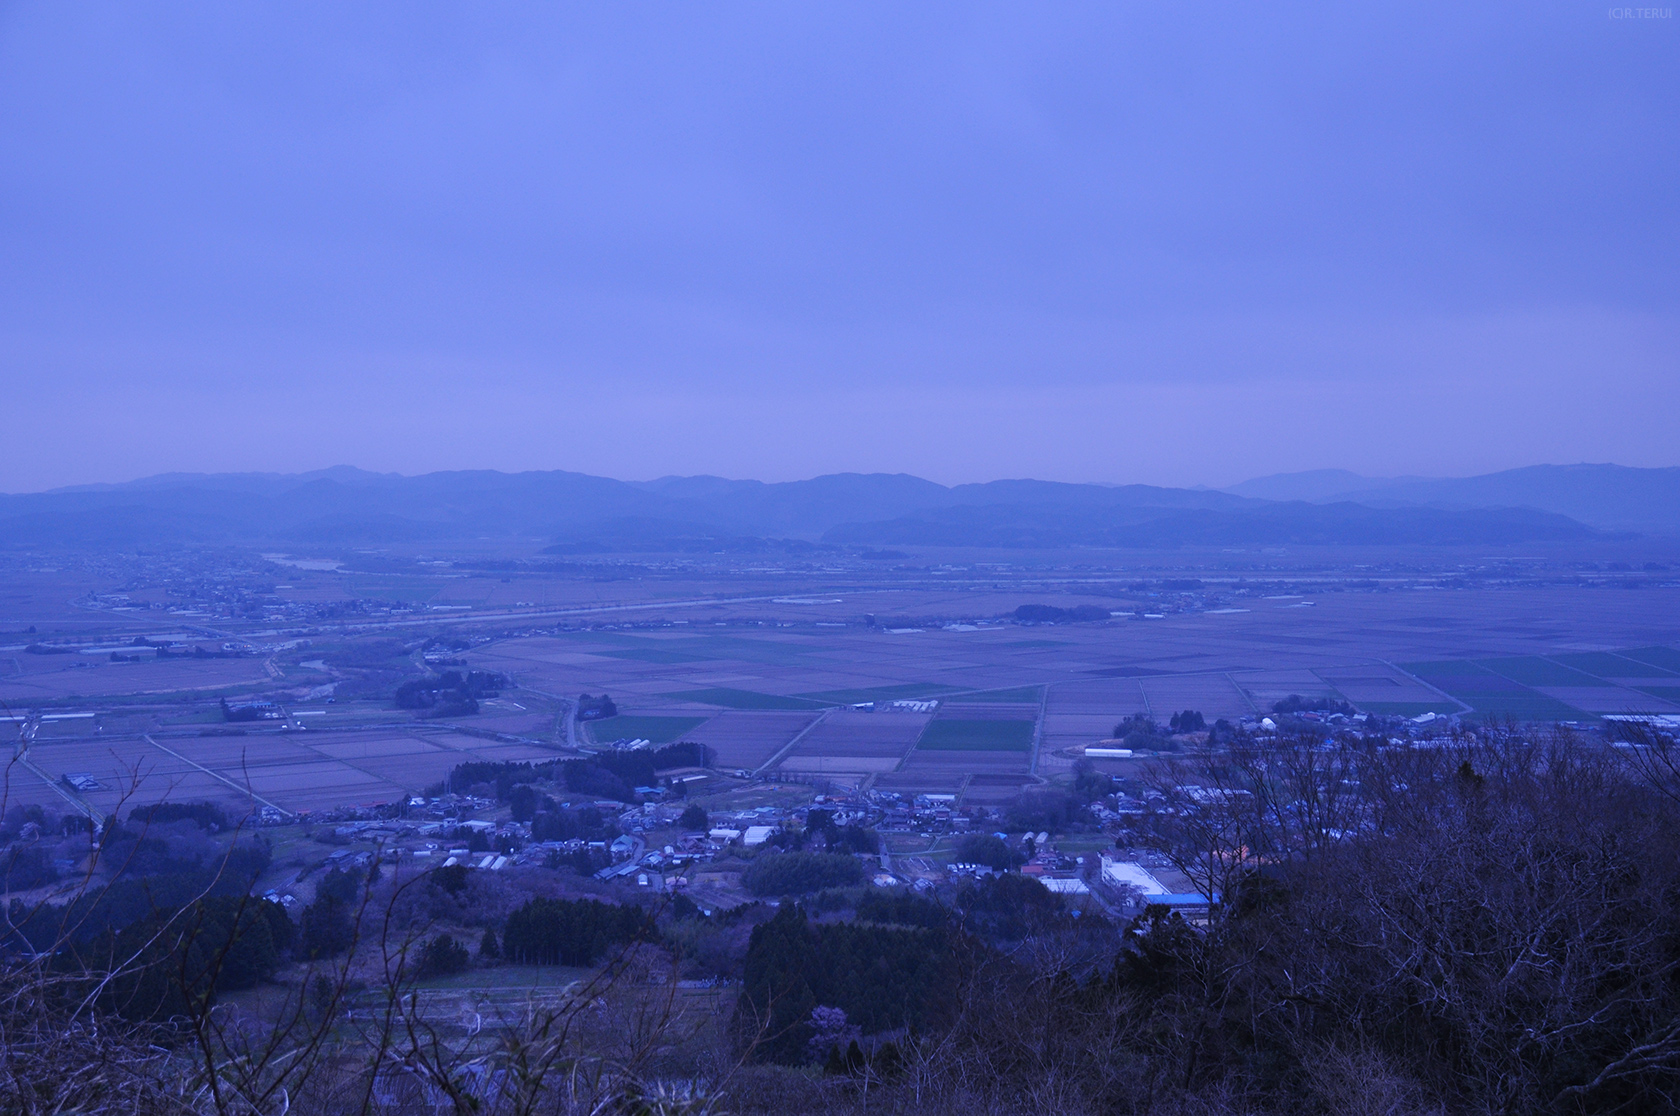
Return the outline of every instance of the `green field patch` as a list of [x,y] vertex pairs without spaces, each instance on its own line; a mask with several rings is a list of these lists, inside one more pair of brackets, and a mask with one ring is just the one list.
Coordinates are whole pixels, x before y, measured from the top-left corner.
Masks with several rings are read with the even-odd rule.
[[797,696],[825,704],[856,704],[868,702],[926,698],[957,692],[957,687],[931,683],[917,683],[865,688],[804,693]]
[[586,723],[591,738],[598,743],[607,743],[621,739],[645,739],[657,744],[671,743],[680,739],[684,734],[703,723],[710,718],[648,715],[622,715],[615,717]]
[[1031,748],[1034,732],[1034,722],[1019,720],[936,720],[930,722],[917,743],[917,748],[929,750],[1027,751]]
[[[1421,678],[1433,679],[1436,686],[1473,709],[1472,717],[1483,720],[1549,721],[1572,720],[1594,720],[1593,716],[1556,699],[1525,687],[1524,680],[1512,675],[1521,674],[1528,678],[1544,678],[1549,685],[1579,685],[1585,677],[1589,686],[1604,687],[1603,683],[1565,667],[1536,657],[1523,657],[1466,661],[1441,661],[1401,664],[1402,668]],[[1549,680],[1567,676],[1568,682],[1555,682]],[[1493,663],[1501,666],[1499,672],[1488,668]]]
[[1653,646],[1616,652],[1620,656],[1676,674],[1680,674],[1680,651],[1664,646]]
[[951,699],[967,703],[1000,703],[1037,704],[1042,698],[1042,686],[1024,686],[1013,688],[963,693],[956,695]]
[[1500,720],[1509,719],[1534,722],[1596,720],[1596,716],[1577,709],[1549,696],[1533,691],[1454,692],[1453,696],[1472,706],[1474,710],[1472,717],[1481,720]]
[[599,656],[657,664],[676,664],[707,661],[711,661],[711,656],[680,650],[657,647],[626,647],[613,649],[597,649],[589,652]]
[[1604,678],[1673,678],[1673,673],[1651,665],[1629,659],[1619,654],[1604,652],[1587,652],[1552,655],[1548,657],[1567,666]]
[[1440,714],[1451,714],[1463,712],[1458,703],[1447,701],[1425,701],[1423,702],[1365,702],[1357,703],[1357,707],[1363,711],[1374,715],[1413,717],[1432,712]]
[[1545,658],[1534,656],[1474,660],[1476,664],[1513,681],[1529,686],[1600,687],[1607,685],[1598,678]]
[[814,710],[822,707],[822,703],[802,698],[767,694],[721,687],[678,692],[662,695],[666,698],[712,705],[733,709],[750,710]]
[[1071,641],[1065,641],[1042,639],[1029,639],[1002,643],[1000,646],[1018,648],[1046,648],[1072,646]]
[[1643,686],[1636,688],[1641,692],[1650,696],[1680,704],[1680,687],[1673,687],[1653,686],[1647,687]]

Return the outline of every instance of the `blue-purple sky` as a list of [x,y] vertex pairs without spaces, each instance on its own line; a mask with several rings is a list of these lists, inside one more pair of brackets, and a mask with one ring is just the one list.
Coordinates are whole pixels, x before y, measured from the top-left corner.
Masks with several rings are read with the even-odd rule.
[[1462,474],[1542,462],[1680,463],[1680,23],[1594,3],[1335,5],[1159,4],[287,3],[0,3],[0,394],[7,423],[0,492],[187,470],[562,468],[634,479],[683,472],[783,480],[840,470],[907,471],[949,483],[1003,477],[1220,485],[1271,472],[1338,465],[1371,474]]

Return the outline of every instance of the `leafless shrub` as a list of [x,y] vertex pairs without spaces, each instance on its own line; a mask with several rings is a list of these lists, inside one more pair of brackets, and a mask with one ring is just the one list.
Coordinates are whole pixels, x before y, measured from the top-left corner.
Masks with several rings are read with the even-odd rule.
[[[584,981],[518,999],[418,986],[413,965],[435,907],[410,895],[424,877],[394,875],[363,892],[350,953],[290,971],[288,980],[240,1006],[199,996],[167,1024],[125,1022],[108,1011],[103,992],[170,953],[134,947],[74,966],[63,949],[15,949],[20,908],[4,912],[13,945],[0,972],[0,1112],[210,1116],[475,1113],[479,1116],[760,1113],[1147,1113],[1169,1116],[1291,1112],[1397,1116],[1466,1112],[1657,1112],[1673,1110],[1680,1073],[1680,797],[1660,746],[1614,752],[1570,737],[1489,728],[1414,750],[1378,743],[1245,745],[1162,772],[1162,805],[1148,835],[1219,902],[1205,928],[1153,911],[1094,951],[1091,936],[1044,936],[1007,953],[959,936],[959,975],[937,1030],[902,1035],[900,1063],[838,1073],[745,1064],[765,1025],[744,1015],[728,1026],[732,996],[691,997],[679,992],[680,958],[647,940],[625,946]],[[153,940],[190,928],[164,918]]]

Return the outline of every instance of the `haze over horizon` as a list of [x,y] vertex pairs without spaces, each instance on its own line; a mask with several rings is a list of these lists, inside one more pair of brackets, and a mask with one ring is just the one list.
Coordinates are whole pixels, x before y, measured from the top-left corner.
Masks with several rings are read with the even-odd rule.
[[[841,475],[887,475],[916,476],[904,471],[853,469],[773,479],[700,473],[670,473],[642,476],[610,476],[585,470],[547,469],[444,468],[411,473],[399,469],[375,470],[343,461],[321,466],[291,469],[171,470],[115,480],[96,480],[38,489],[0,492],[0,495],[29,495],[87,487],[120,486],[175,477],[258,475],[289,477],[329,474],[345,470],[382,476],[414,479],[434,474],[486,472],[513,476],[522,473],[568,472],[631,484],[644,484],[661,480],[713,478],[731,482],[775,484],[816,480]],[[1421,481],[1467,479],[1461,476],[1414,474],[1392,477],[1368,476],[1331,466],[1247,477],[1226,484],[1192,483],[1184,485],[1160,485],[1167,488],[1206,489],[1216,491],[1239,490],[1269,481],[1345,474],[1348,483],[1367,482],[1378,485],[1396,481]],[[1044,480],[1048,478],[996,475],[934,481],[947,487],[1015,480]],[[1620,462],[1537,462],[1496,472],[1512,472],[1526,468],[1622,466]],[[1120,486],[1149,483],[1129,480],[1073,480],[1049,479],[1063,483]],[[1327,482],[1331,491],[1336,484]]]
[[903,472],[947,484],[1003,478],[1222,487],[1270,474],[1335,466],[1373,477],[1474,475],[1547,461],[1676,466],[1680,448],[1661,416],[1680,406],[1680,107],[1672,98],[1674,20],[1616,20],[1589,5],[1438,5],[1388,12],[1327,5],[1289,12],[982,5],[544,9],[398,5],[132,8],[21,3],[0,13],[0,357],[10,421],[0,491],[17,493],[180,471],[306,471],[343,461],[374,471],[562,469],[626,479],[703,474],[779,481],[844,471]]

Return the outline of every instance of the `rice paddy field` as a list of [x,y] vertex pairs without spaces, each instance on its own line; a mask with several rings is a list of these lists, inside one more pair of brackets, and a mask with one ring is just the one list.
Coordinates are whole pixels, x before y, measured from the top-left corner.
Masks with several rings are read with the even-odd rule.
[[[66,775],[91,776],[99,786],[79,796],[104,814],[166,799],[219,802],[236,817],[267,804],[289,813],[398,801],[443,779],[456,764],[477,760],[545,761],[558,757],[555,749],[494,741],[441,728],[315,733],[252,732],[241,736],[177,736],[146,734],[136,737],[38,742],[27,752],[31,765],[55,784]],[[57,793],[13,764],[10,785],[18,801],[63,805]]]
[[[1197,710],[1209,721],[1257,716],[1289,696],[1340,701],[1384,715],[1461,714],[1475,718],[1592,722],[1605,712],[1680,712],[1680,671],[1668,670],[1668,646],[1579,648],[1598,633],[1570,634],[1567,610],[1536,611],[1540,602],[1519,593],[1450,595],[1346,594],[1251,601],[1244,612],[1206,612],[1078,625],[939,627],[892,631],[850,626],[823,631],[801,626],[719,636],[670,628],[545,636],[494,645],[474,654],[486,665],[525,670],[551,692],[610,690],[628,717],[705,717],[685,734],[720,749],[718,764],[933,793],[1014,793],[1025,783],[1066,770],[1062,749],[1109,737],[1120,718],[1141,713],[1163,722],[1180,710]],[[1419,646],[1467,646],[1488,652],[1461,659],[1418,659],[1407,650]],[[933,716],[892,710],[891,702],[936,701]],[[1518,653],[1538,644],[1557,647],[1552,654]],[[760,653],[741,654],[756,639]]]
[[[430,555],[418,573],[288,568],[282,595],[317,618],[286,629],[179,608],[155,612],[164,595],[130,570],[122,590],[135,604],[102,612],[74,603],[117,582],[45,568],[15,572],[0,597],[0,717],[41,712],[27,766],[10,766],[10,801],[62,801],[64,774],[91,776],[90,805],[185,796],[303,811],[389,800],[425,789],[465,759],[542,760],[627,739],[704,742],[724,769],[1000,802],[1070,766],[1068,749],[1108,738],[1123,717],[1198,711],[1209,721],[1259,716],[1289,696],[1347,702],[1370,713],[1593,723],[1605,715],[1680,714],[1680,584],[1656,574],[1634,583],[1461,584],[1462,555],[1426,575],[1393,559],[1310,571],[1251,556],[1241,576],[1212,573],[1225,558],[1205,555],[1192,591],[1168,590],[1160,572],[1119,572],[1083,555],[1037,555],[1034,565],[964,554],[894,566],[608,564],[548,575],[441,575]],[[511,684],[469,716],[393,708],[395,683],[424,671],[423,650],[450,638],[449,669],[506,674]],[[110,650],[163,631],[213,648],[234,640],[240,656],[111,662]],[[1012,611],[1025,603],[1105,606],[1111,620],[1070,624],[1017,624]],[[233,735],[218,700],[272,700],[284,716]],[[567,724],[573,698],[607,692],[620,710],[613,719]]]
[[[1620,653],[1604,652],[1550,656],[1511,656],[1464,660],[1437,660],[1401,664],[1401,668],[1424,683],[1462,703],[1476,718],[1487,719],[1586,721],[1599,714],[1680,714],[1679,692],[1665,695],[1666,687],[1648,685],[1665,671],[1648,660],[1666,660],[1669,647],[1630,648]],[[1680,673],[1669,673],[1668,677],[1680,685]]]
[[205,660],[186,659],[116,663],[109,661],[109,654],[42,655],[14,652],[3,654],[10,669],[0,676],[0,701],[19,706],[70,701],[185,692],[240,691],[268,682],[271,676],[259,661],[249,659]]

